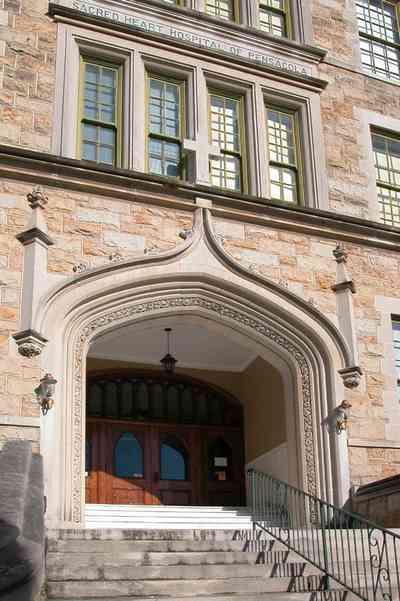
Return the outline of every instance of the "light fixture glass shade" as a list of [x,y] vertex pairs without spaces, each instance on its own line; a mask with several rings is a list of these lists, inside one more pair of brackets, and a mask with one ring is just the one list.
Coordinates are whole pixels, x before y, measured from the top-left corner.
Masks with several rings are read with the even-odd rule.
[[160,361],[164,368],[164,370],[168,373],[173,373],[176,365],[177,361],[170,353],[167,353]]

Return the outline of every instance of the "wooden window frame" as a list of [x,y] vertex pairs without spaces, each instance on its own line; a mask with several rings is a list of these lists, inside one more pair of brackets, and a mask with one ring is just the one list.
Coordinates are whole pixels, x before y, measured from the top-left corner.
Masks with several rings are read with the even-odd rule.
[[[211,185],[219,189],[239,193],[248,193],[249,189],[249,177],[247,161],[246,129],[245,124],[245,98],[243,94],[230,92],[223,89],[212,87],[208,87],[208,110],[209,132],[209,141],[212,142],[211,113],[211,96],[218,96],[226,99],[230,99],[239,102],[239,126],[240,148],[240,152],[220,150],[221,155],[233,156],[240,159],[240,167],[241,189],[237,191],[226,188]],[[209,156],[209,171],[211,176],[211,161]]]
[[[278,9],[269,5],[266,0],[259,0],[259,5],[258,9],[259,13],[259,28],[263,31],[261,27],[261,18],[260,20],[261,11],[265,11],[269,13],[278,15],[283,17],[285,28],[285,35],[281,36],[277,36],[274,34],[268,34],[281,39],[292,39],[293,37],[292,17],[291,12],[291,5],[290,0],[284,0],[284,10]],[[265,31],[264,33],[269,33]]]
[[[378,200],[380,221],[385,224],[394,227],[400,227],[400,219],[398,225],[393,223],[393,219],[391,222],[385,220],[383,211],[381,209],[381,203],[379,199],[379,189],[384,189],[390,192],[398,193],[400,198],[400,185],[395,185],[388,182],[384,182],[378,179],[377,174],[375,174],[375,178],[376,186],[378,193]],[[385,132],[375,129],[371,129],[371,137],[372,149],[374,157],[374,167],[376,171],[375,153],[373,137],[378,136],[387,140],[392,140],[396,141],[400,143],[400,137],[395,134],[390,134],[389,132]],[[400,199],[399,201],[399,208],[400,206]]]
[[[272,198],[270,189],[269,196],[273,201],[287,203],[293,206],[305,206],[304,174],[303,159],[303,153],[301,141],[301,125],[298,110],[289,108],[278,104],[270,103],[266,103],[265,108],[265,113],[267,132],[268,167],[274,166],[288,169],[294,172],[296,176],[297,202],[296,203],[279,199]],[[295,140],[296,165],[270,160],[269,140],[268,135],[268,112],[269,110],[289,115],[293,118],[293,129]],[[270,184],[270,177],[269,179],[269,186]]]
[[207,12],[207,0],[204,0],[204,11],[207,15],[216,19],[220,19],[223,21],[229,22],[240,23],[242,18],[241,14],[240,5],[240,0],[229,0],[231,4],[232,8],[232,18],[230,19],[226,19],[222,17],[215,15],[213,15]]
[[[115,156],[114,167],[121,167],[123,158],[122,152],[123,140],[123,68],[122,64],[97,58],[98,57],[80,53],[79,76],[78,124],[77,137],[77,157],[82,160],[87,160],[82,158],[82,124],[87,123],[111,129],[116,132]],[[87,118],[84,114],[84,107],[85,67],[86,64],[101,66],[115,70],[117,74],[116,98],[116,114],[115,125],[110,125],[109,123]],[[107,164],[97,161],[92,161],[98,164]]]
[[[390,74],[390,72],[386,71],[385,76],[387,79],[396,81],[400,83],[400,39],[397,43],[389,40],[383,37],[376,36],[365,32],[361,30],[360,26],[358,27],[360,40],[365,40],[371,43],[381,44],[385,49],[388,48],[397,51],[398,56],[399,74],[397,78]],[[398,1],[386,0],[378,0],[382,6],[384,4],[389,4],[393,6],[395,10],[397,30],[400,38],[400,6]],[[362,61],[362,49],[361,51],[361,57],[362,69],[366,72],[378,77],[384,77],[380,73],[368,68]],[[356,0],[356,5],[358,8],[359,0]],[[357,17],[358,23],[360,25],[358,15]]]
[[[391,322],[392,326],[392,331],[393,349],[395,357],[395,363],[396,379],[397,387],[398,399],[400,403],[400,376],[397,371],[399,366],[397,365],[396,354],[397,347],[395,343],[394,336],[394,331],[396,330],[400,331],[400,316],[392,316]],[[400,344],[399,347],[400,349]]]
[[[186,90],[187,80],[173,78],[159,73],[155,73],[151,71],[146,71],[146,76],[145,101],[146,105],[145,118],[145,134],[146,140],[145,145],[146,159],[145,164],[146,172],[150,174],[150,163],[149,142],[151,138],[168,142],[179,143],[180,147],[180,175],[175,177],[173,176],[161,176],[168,177],[179,180],[186,180],[187,176],[186,161],[185,153],[183,147],[183,142],[186,136],[187,128],[186,99],[187,95]],[[169,83],[177,86],[180,90],[180,103],[179,116],[180,122],[179,124],[180,134],[179,138],[159,134],[151,133],[149,128],[150,120],[149,116],[150,98],[150,82],[153,78],[165,83]]]

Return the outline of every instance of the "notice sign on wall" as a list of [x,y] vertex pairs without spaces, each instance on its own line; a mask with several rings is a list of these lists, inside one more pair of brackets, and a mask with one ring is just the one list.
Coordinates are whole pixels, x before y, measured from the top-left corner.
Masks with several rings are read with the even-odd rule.
[[300,64],[288,61],[278,57],[260,52],[250,48],[228,44],[216,38],[202,35],[198,33],[171,26],[167,24],[159,23],[147,20],[135,15],[122,12],[113,8],[109,8],[90,2],[84,2],[80,0],[72,0],[72,8],[88,15],[106,19],[129,27],[133,29],[155,34],[171,39],[182,41],[194,46],[213,51],[217,51],[240,59],[241,58],[263,66],[270,67],[303,76],[311,77],[311,69]]

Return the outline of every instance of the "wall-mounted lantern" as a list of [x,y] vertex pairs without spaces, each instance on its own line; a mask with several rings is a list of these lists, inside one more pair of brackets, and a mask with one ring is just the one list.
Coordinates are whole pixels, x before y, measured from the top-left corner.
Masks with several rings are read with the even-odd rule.
[[54,399],[55,385],[57,384],[57,380],[48,372],[40,381],[39,385],[34,391],[36,395],[37,401],[41,408],[43,415],[46,415],[51,408],[53,407],[54,403]]
[[347,400],[343,400],[341,404],[336,408],[336,431],[338,435],[347,430],[348,416],[348,411],[351,407],[351,405]]

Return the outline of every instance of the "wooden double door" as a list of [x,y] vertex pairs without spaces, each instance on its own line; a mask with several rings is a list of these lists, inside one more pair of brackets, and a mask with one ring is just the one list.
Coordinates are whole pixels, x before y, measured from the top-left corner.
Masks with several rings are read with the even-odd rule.
[[209,505],[235,506],[244,504],[244,458],[242,429],[238,427],[208,426],[115,421],[88,417],[86,443],[86,502],[91,503],[118,504]]

